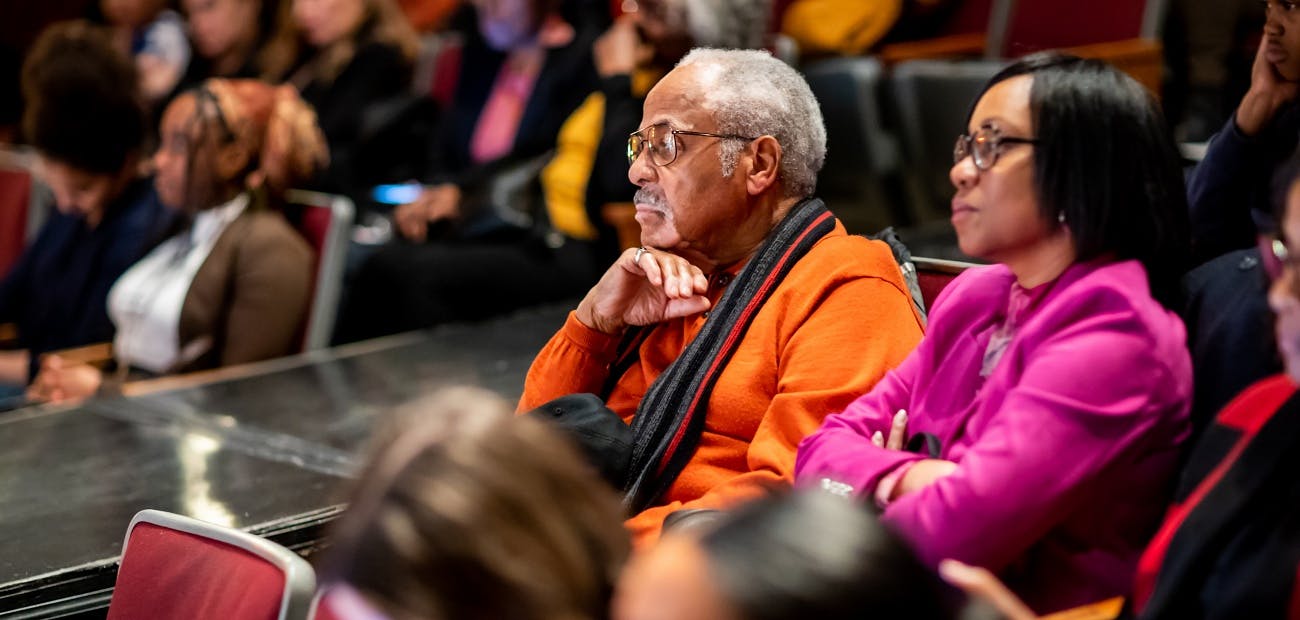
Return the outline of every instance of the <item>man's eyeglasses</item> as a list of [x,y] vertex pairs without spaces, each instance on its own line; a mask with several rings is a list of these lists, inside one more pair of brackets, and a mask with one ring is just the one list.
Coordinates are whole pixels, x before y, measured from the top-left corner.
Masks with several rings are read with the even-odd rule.
[[1263,6],[1266,12],[1270,9],[1275,8],[1281,9],[1283,13],[1293,13],[1297,7],[1300,6],[1300,2],[1297,2],[1289,0],[1258,0],[1260,5]]
[[1273,235],[1259,235],[1258,240],[1262,268],[1270,280],[1276,280],[1282,276],[1286,268],[1300,269],[1300,256],[1292,252],[1287,245],[1280,237]]
[[674,129],[667,122],[651,125],[629,135],[627,146],[628,164],[632,165],[643,150],[648,149],[651,161],[657,166],[667,166],[675,161],[680,151],[677,136],[684,135],[751,141],[757,138],[730,134],[721,134]]
[[1020,144],[1038,144],[1037,139],[1004,136],[994,127],[981,127],[972,134],[962,134],[957,137],[953,152],[953,164],[957,164],[968,156],[972,157],[974,165],[981,171],[986,171],[993,167],[1001,154],[1009,145]]

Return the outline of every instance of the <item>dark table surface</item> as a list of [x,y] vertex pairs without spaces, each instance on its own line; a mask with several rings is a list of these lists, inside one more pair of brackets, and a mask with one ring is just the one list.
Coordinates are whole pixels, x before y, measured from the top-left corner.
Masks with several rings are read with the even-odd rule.
[[250,531],[307,553],[320,546],[325,525],[341,511],[339,487],[355,470],[358,455],[378,417],[399,404],[449,385],[478,385],[517,401],[530,360],[562,322],[569,305],[561,305],[480,324],[451,326],[184,379],[167,380],[142,388],[150,393],[90,401],[74,407],[44,406],[0,414],[0,617],[63,617],[101,614],[108,601],[127,524],[137,511],[152,507]]

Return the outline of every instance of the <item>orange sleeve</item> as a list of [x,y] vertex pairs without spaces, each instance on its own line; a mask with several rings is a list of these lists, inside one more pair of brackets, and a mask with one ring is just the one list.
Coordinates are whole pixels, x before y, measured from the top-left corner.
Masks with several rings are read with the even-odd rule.
[[[819,427],[825,415],[841,411],[859,395],[867,393],[888,371],[899,364],[915,347],[923,334],[909,297],[897,284],[877,277],[863,277],[843,282],[823,295],[819,303],[810,303],[807,316],[779,351],[773,342],[772,359],[777,367],[778,385],[745,456],[749,468],[693,500],[672,502],[645,510],[626,521],[637,548],[644,548],[657,541],[663,519],[674,511],[684,509],[723,509],[762,494],[771,487],[792,484],[796,449],[801,439]],[[737,414],[718,409],[709,415]],[[755,390],[752,398],[768,398]],[[681,475],[690,476],[690,467]]]
[[523,394],[518,407],[518,412],[525,412],[556,398],[570,394],[589,392],[598,394],[606,377],[609,365],[613,360],[619,339],[583,325],[571,311],[563,327],[556,333],[534,359],[526,377]]

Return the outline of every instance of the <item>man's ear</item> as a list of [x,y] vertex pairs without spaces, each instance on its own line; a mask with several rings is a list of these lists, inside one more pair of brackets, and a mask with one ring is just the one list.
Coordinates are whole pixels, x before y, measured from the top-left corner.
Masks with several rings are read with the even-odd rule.
[[[218,177],[223,180],[235,180],[236,176],[246,170],[251,156],[246,147],[238,142],[232,142],[218,148],[214,160],[214,167]],[[238,180],[242,183],[242,179]]]
[[779,181],[780,173],[780,166],[783,154],[781,146],[774,137],[765,135],[751,142],[746,158],[749,164],[746,176],[746,188],[749,194],[758,195],[767,191]]

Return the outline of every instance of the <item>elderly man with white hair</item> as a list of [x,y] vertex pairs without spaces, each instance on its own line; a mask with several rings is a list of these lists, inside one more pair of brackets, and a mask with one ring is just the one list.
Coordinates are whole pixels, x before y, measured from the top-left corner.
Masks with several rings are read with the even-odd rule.
[[690,53],[647,95],[640,129],[628,137],[629,179],[639,187],[635,200],[643,247],[624,251],[536,358],[528,375],[520,410],[536,408],[563,416],[565,407],[547,403],[579,393],[597,393],[609,411],[630,425],[627,465],[617,476],[630,517],[627,524],[640,547],[656,540],[666,518],[686,523],[702,511],[720,509],[791,481],[796,446],[829,412],[838,411],[899,363],[918,343],[923,329],[887,244],[849,235],[813,192],[825,152],[825,130],[818,104],[800,74],[764,52],[698,49]]

